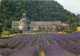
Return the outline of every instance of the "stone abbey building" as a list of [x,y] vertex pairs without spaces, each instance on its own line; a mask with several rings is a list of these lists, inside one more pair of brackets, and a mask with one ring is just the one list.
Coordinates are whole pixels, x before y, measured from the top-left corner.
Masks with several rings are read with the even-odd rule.
[[42,30],[46,30],[51,29],[49,30],[55,31],[57,26],[61,25],[66,26],[68,25],[66,24],[61,23],[61,21],[31,21],[27,18],[25,13],[23,13],[22,18],[20,21],[12,21],[12,28],[16,30],[22,30],[23,32],[32,31]]

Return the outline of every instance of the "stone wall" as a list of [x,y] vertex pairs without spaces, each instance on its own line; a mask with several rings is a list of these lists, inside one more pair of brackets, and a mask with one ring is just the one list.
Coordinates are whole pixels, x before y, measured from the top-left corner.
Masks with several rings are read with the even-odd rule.
[[49,26],[52,25],[50,26],[54,25],[61,24],[61,21],[32,21],[30,25],[36,25],[34,26],[45,25]]
[[62,24],[61,23],[61,21],[32,21],[30,25],[29,25],[31,28],[31,30],[42,30],[40,29],[49,30],[47,29],[55,30],[56,29],[56,25]]
[[12,21],[12,28],[16,30],[20,29],[19,28],[19,21]]

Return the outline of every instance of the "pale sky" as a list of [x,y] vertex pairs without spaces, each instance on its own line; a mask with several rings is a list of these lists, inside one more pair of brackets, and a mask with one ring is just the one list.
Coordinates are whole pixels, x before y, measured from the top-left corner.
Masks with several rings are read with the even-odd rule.
[[80,0],[55,0],[57,1],[66,9],[71,12],[76,14],[80,14]]

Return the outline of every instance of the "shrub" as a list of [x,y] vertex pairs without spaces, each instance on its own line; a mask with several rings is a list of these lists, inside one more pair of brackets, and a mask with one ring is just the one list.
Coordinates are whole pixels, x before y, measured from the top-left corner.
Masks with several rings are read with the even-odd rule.
[[6,35],[10,35],[10,32],[8,31],[4,31],[0,34]]
[[76,29],[74,28],[66,28],[64,31],[64,32],[69,33],[76,31]]
[[9,31],[3,31],[1,34],[1,38],[8,37],[9,37],[10,33]]
[[11,34],[23,33],[23,31],[21,30],[17,30],[11,29],[9,30]]

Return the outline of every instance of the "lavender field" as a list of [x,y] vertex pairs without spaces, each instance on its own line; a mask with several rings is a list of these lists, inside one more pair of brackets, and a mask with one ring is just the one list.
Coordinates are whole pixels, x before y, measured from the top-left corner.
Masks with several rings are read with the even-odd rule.
[[44,33],[30,34],[17,35],[10,37],[2,39],[0,39],[0,55],[3,56],[79,56],[80,54],[80,32],[75,32],[66,34],[50,33]]

